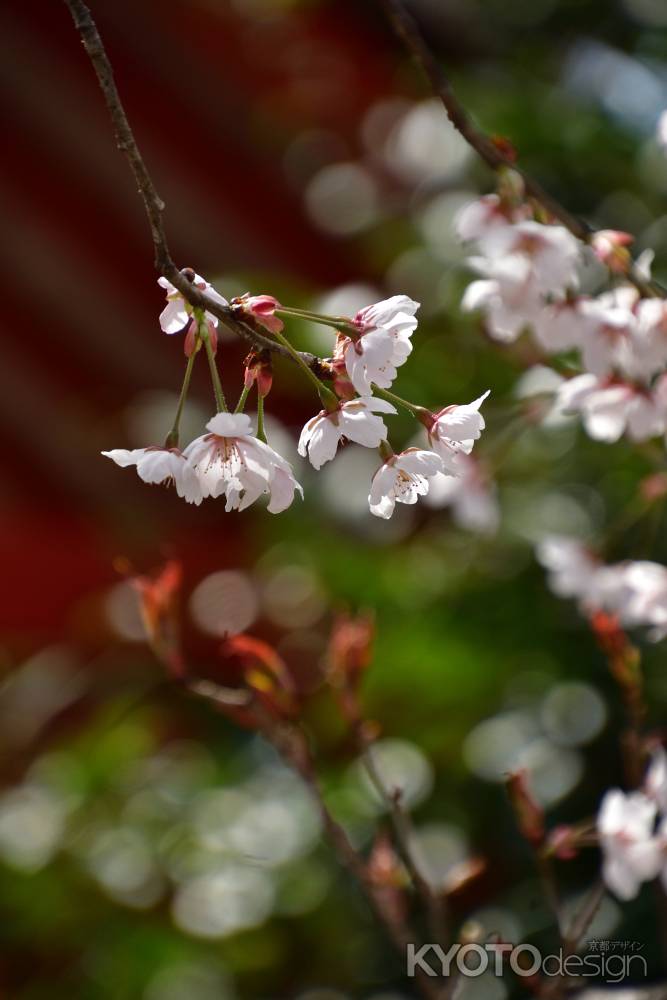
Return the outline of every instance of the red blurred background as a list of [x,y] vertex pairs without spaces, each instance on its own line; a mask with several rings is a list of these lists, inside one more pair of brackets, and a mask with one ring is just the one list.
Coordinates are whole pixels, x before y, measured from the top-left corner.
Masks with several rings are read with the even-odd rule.
[[[164,539],[178,537],[179,555],[205,569],[210,529],[216,529],[220,552],[243,544],[241,521],[224,519],[213,509],[188,510],[167,491],[148,490],[98,456],[101,448],[125,445],[121,413],[138,392],[178,387],[182,369],[181,339],[166,340],[156,323],[163,297],[155,282],[148,228],[126,164],[116,149],[100,92],[64,4],[33,2],[4,4],[0,16],[4,52],[0,65],[6,136],[1,184],[4,225],[3,363],[0,369],[0,430],[4,459],[0,559],[5,567],[0,626],[15,639],[43,642],[68,632],[79,599],[114,579],[113,557],[122,552],[140,563],[163,555]],[[368,263],[350,244],[316,229],[304,212],[299,185],[320,159],[354,150],[363,109],[394,86],[392,44],[381,21],[353,4],[288,7],[206,2],[123,2],[92,4],[135,132],[166,206],[166,224],[175,260],[208,276],[229,269],[263,270],[315,288],[367,277]],[[244,348],[233,344],[225,349],[236,380]],[[272,400],[274,412],[284,405],[279,388]],[[296,134],[306,137],[288,152]]]

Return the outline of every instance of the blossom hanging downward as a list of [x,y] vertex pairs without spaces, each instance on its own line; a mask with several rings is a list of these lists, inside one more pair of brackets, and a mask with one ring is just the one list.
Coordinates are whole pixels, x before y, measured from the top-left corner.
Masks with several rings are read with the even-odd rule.
[[226,510],[244,510],[264,494],[270,495],[269,512],[280,513],[292,503],[296,489],[303,495],[302,488],[295,479],[290,464],[267,445],[254,436],[250,419],[246,414],[219,413],[206,424],[209,433],[196,439],[185,449],[184,454],[195,473],[204,497],[226,496]]
[[417,326],[416,312],[420,304],[404,295],[397,295],[359,310],[352,322],[361,335],[357,337],[341,337],[337,348],[337,355],[343,358],[348,375],[355,389],[362,395],[370,394],[373,383],[385,389],[391,386],[397,374],[396,369],[405,362],[412,350],[410,338]]
[[600,378],[589,372],[564,381],[557,391],[556,406],[565,414],[580,413],[587,433],[593,439],[613,443],[625,433],[632,441],[644,441],[664,432],[667,425],[667,377],[663,376],[650,389],[611,378]]
[[190,503],[200,504],[203,496],[197,476],[183,454],[177,448],[170,449],[155,447],[150,447],[131,450],[117,449],[101,452],[104,456],[109,458],[121,467],[135,465],[139,476],[146,483],[153,484],[173,482],[178,495]]
[[458,475],[463,471],[460,459],[461,453],[469,454],[485,426],[485,419],[479,411],[481,405],[491,392],[488,390],[470,404],[450,405],[433,415],[433,422],[428,429],[429,441],[433,449],[443,459],[443,471],[451,475]]
[[618,788],[607,792],[602,802],[597,821],[598,834],[604,858],[603,877],[606,884],[620,899],[628,900],[636,896],[642,882],[656,878],[662,865],[662,852],[660,843],[654,832],[657,810],[656,805],[641,792],[625,794]]
[[331,411],[323,410],[305,424],[301,433],[298,446],[298,453],[303,457],[308,456],[312,465],[317,469],[334,457],[341,439],[345,438],[366,447],[375,448],[387,437],[387,430],[383,420],[376,413],[396,413],[394,406],[387,401],[370,396],[362,396],[355,399],[340,403],[336,409]]
[[[161,313],[159,318],[161,330],[170,335],[179,333],[188,325],[193,313],[193,308],[171,282],[164,277],[159,277],[158,284],[167,291],[167,304]],[[185,268],[182,273],[196,288],[205,293],[221,305],[228,306],[227,300],[214,289],[211,284],[191,269]],[[216,328],[219,320],[212,314],[206,311],[205,318],[209,324]]]
[[417,503],[419,497],[427,495],[432,478],[443,471],[443,461],[435,452],[413,448],[409,448],[403,452],[391,456],[374,475],[369,496],[369,506],[372,514],[388,520],[393,513],[396,503],[413,504]]

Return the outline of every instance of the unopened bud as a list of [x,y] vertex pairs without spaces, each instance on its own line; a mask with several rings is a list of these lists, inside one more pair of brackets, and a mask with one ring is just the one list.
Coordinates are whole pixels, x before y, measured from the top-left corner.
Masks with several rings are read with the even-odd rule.
[[273,373],[271,359],[268,351],[252,351],[245,360],[244,387],[249,390],[256,381],[259,396],[263,399],[268,395],[272,387]]
[[590,245],[599,260],[616,273],[628,273],[632,263],[632,258],[626,247],[633,242],[634,238],[631,234],[622,231],[608,230],[602,230],[593,234],[590,240]]
[[564,824],[558,826],[551,831],[549,835],[546,847],[548,853],[562,860],[572,860],[578,855],[578,832],[572,827]]

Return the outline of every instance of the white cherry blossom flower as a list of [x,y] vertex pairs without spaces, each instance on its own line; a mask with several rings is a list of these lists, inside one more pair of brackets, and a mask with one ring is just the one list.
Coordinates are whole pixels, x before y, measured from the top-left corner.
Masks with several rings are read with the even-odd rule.
[[557,392],[556,405],[563,413],[580,413],[586,431],[591,438],[609,443],[617,442],[624,433],[633,441],[647,440],[664,432],[666,424],[665,389],[662,385],[654,392],[629,383],[598,378],[595,374],[586,373],[563,382]]
[[396,413],[394,406],[387,401],[366,395],[342,403],[333,411],[322,410],[305,424],[301,433],[298,445],[298,452],[303,458],[307,455],[314,468],[319,469],[324,464],[334,458],[341,439],[345,438],[366,447],[375,448],[387,437],[387,430],[383,420],[376,413]]
[[374,475],[369,496],[369,506],[372,514],[385,519],[391,518],[396,503],[413,504],[417,503],[419,497],[427,495],[432,478],[443,471],[443,463],[440,456],[431,451],[410,448],[398,454],[392,455]]
[[500,342],[509,343],[517,339],[525,327],[531,324],[539,315],[542,304],[541,296],[531,281],[531,270],[529,260],[511,254],[508,258],[490,261],[484,258],[471,258],[469,262],[478,272],[485,276],[480,280],[472,282],[467,288],[462,299],[461,306],[463,311],[484,311],[487,331],[492,338]]
[[453,405],[446,407],[434,415],[433,423],[428,431],[430,446],[443,459],[444,471],[456,476],[461,470],[461,454],[469,454],[485,426],[485,419],[479,411],[481,405],[489,394],[488,390],[469,404]]
[[649,799],[656,804],[663,816],[667,814],[667,754],[662,746],[652,752],[650,764],[644,780],[644,792]]
[[359,311],[352,322],[362,334],[357,339],[344,338],[338,348],[338,354],[344,358],[347,373],[355,389],[362,395],[370,395],[373,382],[381,388],[389,388],[396,377],[396,369],[405,362],[412,350],[411,336],[417,326],[416,312],[420,304],[404,295],[396,295]]
[[667,568],[657,563],[646,560],[635,560],[621,564],[623,587],[619,592],[616,610],[621,621],[628,626],[647,626],[651,628],[650,637],[655,641],[662,639],[667,633]]
[[632,343],[632,366],[628,373],[636,378],[642,378],[648,381],[656,374],[664,371],[667,366],[667,304],[663,299],[647,298],[639,301],[636,306],[636,321]]
[[492,226],[509,226],[510,222],[501,205],[500,197],[496,194],[488,194],[465,205],[457,214],[454,220],[454,225],[458,238],[463,242],[481,242]]
[[667,152],[667,110],[663,110],[658,119],[655,133],[656,141],[663,151]]
[[104,456],[109,458],[121,467],[136,466],[138,475],[146,483],[153,484],[173,482],[178,495],[190,503],[200,505],[203,495],[197,477],[182,452],[174,448],[147,447],[133,450],[117,449],[101,452]]
[[532,220],[525,220],[510,226],[496,226],[489,228],[479,246],[485,256],[497,261],[513,258],[524,260],[529,265],[529,279],[536,291],[543,295],[560,296],[569,288],[577,287],[578,281],[577,270],[580,258],[580,243],[564,226],[542,224]]
[[425,501],[428,506],[435,508],[450,507],[454,522],[464,529],[484,535],[493,535],[498,529],[500,517],[495,485],[488,477],[473,456],[460,452],[457,461],[457,475],[439,473],[431,482],[429,494]]
[[600,564],[587,547],[578,540],[567,536],[554,534],[546,536],[540,540],[536,547],[536,556],[541,565],[547,570],[549,587],[557,596],[568,598],[584,598],[590,591]]
[[580,307],[582,314],[589,320],[580,330],[579,346],[584,368],[588,371],[601,377],[616,371],[630,374],[633,357],[632,341],[636,334],[637,320],[634,310],[637,294],[634,289],[618,289],[613,292],[601,295],[596,298],[583,301]]
[[539,311],[532,324],[535,337],[544,350],[550,353],[555,353],[577,347],[585,340],[592,325],[591,317],[586,313],[586,300],[582,296],[547,305]]
[[603,877],[606,885],[623,901],[636,897],[642,882],[651,880],[657,876],[662,866],[662,850],[661,843],[654,833],[657,812],[656,805],[641,792],[626,794],[617,789],[611,789],[603,798],[597,820],[598,834],[603,855]]
[[[161,330],[170,335],[181,332],[189,322],[192,315],[192,307],[185,300],[175,286],[164,277],[160,277],[157,282],[167,293],[167,304],[161,313],[159,318]],[[221,305],[228,306],[227,300],[216,291],[206,280],[196,273],[191,272],[192,276],[190,280],[200,290],[204,292]],[[205,315],[207,321],[215,327],[219,324],[217,318],[207,311]]]
[[185,449],[184,454],[197,477],[203,496],[208,497],[226,496],[226,510],[245,510],[262,495],[270,495],[268,509],[272,514],[282,512],[292,503],[296,489],[303,495],[302,488],[295,479],[290,464],[253,434],[251,420],[246,414],[217,413],[206,425],[209,432],[196,439]]

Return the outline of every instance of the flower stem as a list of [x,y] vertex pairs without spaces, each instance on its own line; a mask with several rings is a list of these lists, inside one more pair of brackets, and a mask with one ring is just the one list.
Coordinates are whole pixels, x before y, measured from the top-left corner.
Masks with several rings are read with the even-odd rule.
[[170,448],[174,448],[178,447],[179,439],[179,429],[180,421],[185,402],[187,398],[193,366],[197,352],[195,349],[190,355],[187,362],[177,408],[172,427],[165,441],[165,447]]
[[213,349],[210,338],[208,324],[203,317],[199,318],[199,335],[204,344],[208,360],[210,373],[218,412],[229,412],[222,387]]
[[282,306],[274,311],[279,315],[291,316],[297,318],[328,326],[337,329],[341,328],[345,329],[355,327],[350,319],[345,317],[334,317],[296,308]]
[[315,388],[325,408],[330,412],[338,408],[339,402],[334,393],[323,384],[309,367],[287,338],[280,332],[274,330],[274,336],[288,351],[295,361],[304,372]]
[[257,403],[257,430],[256,434],[257,438],[266,444],[267,442],[264,423],[264,400],[261,394],[258,392]]
[[244,386],[235,409],[233,413],[242,413],[244,410],[246,401],[250,391],[249,387]]
[[382,389],[373,383],[372,388],[374,395],[396,404],[406,409],[423,422],[426,415],[430,416],[430,412],[425,408],[409,402],[386,389]]

